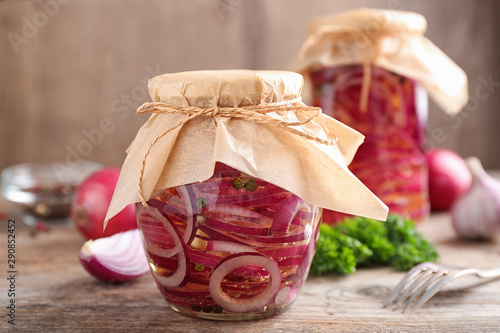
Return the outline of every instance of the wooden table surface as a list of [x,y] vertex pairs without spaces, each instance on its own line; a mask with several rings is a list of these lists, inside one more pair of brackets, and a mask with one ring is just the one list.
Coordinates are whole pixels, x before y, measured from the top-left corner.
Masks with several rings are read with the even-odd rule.
[[[7,220],[13,216],[2,216],[0,223],[0,265],[2,272],[0,296],[0,331],[33,332],[284,332],[500,332],[500,280],[466,291],[448,291],[437,295],[417,312],[407,314],[383,308],[383,303],[390,291],[405,274],[387,268],[363,269],[352,275],[346,276],[331,275],[323,277],[310,276],[295,303],[284,313],[262,320],[234,322],[218,322],[196,319],[176,313],[167,306],[149,274],[127,284],[111,285],[100,282],[89,276],[79,264],[77,254],[84,240],[71,225],[52,227],[48,232],[40,232],[33,236],[31,229],[23,224],[20,218],[16,218],[16,259],[15,302],[16,308],[15,327],[8,323],[7,308],[11,299],[8,295],[7,236]],[[481,268],[500,266],[500,241],[485,243],[460,241],[453,232],[448,214],[439,214],[420,224],[419,230],[438,246],[442,262],[459,265],[469,265]]]

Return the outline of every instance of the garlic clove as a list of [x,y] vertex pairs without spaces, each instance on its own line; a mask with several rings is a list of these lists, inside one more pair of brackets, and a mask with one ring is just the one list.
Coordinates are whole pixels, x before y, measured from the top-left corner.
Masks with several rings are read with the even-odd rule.
[[452,208],[452,216],[453,226],[460,237],[468,239],[491,239],[500,234],[500,182],[489,175],[484,169],[479,159],[475,157],[470,157],[466,159],[466,163],[472,175],[472,184],[468,192],[458,199],[454,204]]

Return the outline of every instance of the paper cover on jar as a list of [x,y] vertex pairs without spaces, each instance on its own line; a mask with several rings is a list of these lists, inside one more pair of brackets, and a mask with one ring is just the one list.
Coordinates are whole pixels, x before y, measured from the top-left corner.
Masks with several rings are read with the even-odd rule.
[[[281,121],[300,121],[313,116],[316,108],[307,107],[300,100],[303,79],[299,73],[286,72],[233,70],[235,71],[202,71],[160,75],[149,80],[149,91],[154,105],[164,105],[179,112],[165,113],[153,108],[152,115],[142,127],[128,149],[115,192],[106,217],[106,221],[118,213],[128,204],[150,199],[168,188],[204,181],[212,177],[216,161],[220,162],[249,175],[272,183],[297,195],[311,204],[340,212],[385,220],[388,208],[354,176],[347,168],[364,137],[360,133],[325,115],[320,114],[303,125],[294,127],[293,131],[268,123],[266,119]],[[261,108],[267,110],[263,120],[255,120],[252,115],[246,116],[246,111]],[[210,109],[210,116],[200,115],[187,119],[194,113]],[[320,141],[328,141],[333,143],[325,144]],[[236,113],[241,117],[229,116]]]
[[324,67],[332,67],[356,64],[373,65],[381,67],[393,72],[416,80],[421,83],[436,103],[448,114],[456,114],[468,103],[468,82],[466,73],[457,65],[441,50],[424,35],[427,25],[426,19],[420,14],[402,11],[363,8],[355,10],[317,18],[311,21],[309,27],[310,34],[303,45],[298,57],[292,63],[289,68],[294,71],[302,73]]

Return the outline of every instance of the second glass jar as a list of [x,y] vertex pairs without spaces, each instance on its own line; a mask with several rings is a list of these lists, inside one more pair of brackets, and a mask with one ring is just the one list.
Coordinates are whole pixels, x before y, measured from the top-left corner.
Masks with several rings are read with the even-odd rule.
[[[427,105],[427,93],[416,81],[394,73],[380,67],[372,66],[366,110],[360,109],[364,69],[362,65],[347,65],[311,71],[310,76],[313,87],[313,105],[322,108],[324,112],[365,135],[365,139],[349,168],[361,181],[389,207],[390,212],[419,221],[425,218],[429,213],[428,192],[428,173],[424,149],[426,133]],[[333,224],[343,216],[331,211],[324,211],[324,221]]]

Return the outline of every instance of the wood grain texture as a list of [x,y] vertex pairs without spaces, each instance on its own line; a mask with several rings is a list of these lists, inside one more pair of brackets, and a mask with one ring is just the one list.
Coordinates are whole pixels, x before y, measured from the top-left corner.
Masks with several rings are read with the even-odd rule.
[[[500,117],[497,107],[500,102],[499,86],[490,87],[491,91],[484,90],[481,82],[490,77],[495,83],[500,81],[498,34],[500,26],[495,16],[500,6],[495,0],[445,0],[441,1],[423,0],[328,1],[324,0],[300,1],[195,0],[191,1],[152,0],[145,3],[137,0],[81,1],[48,0],[0,2],[0,168],[17,163],[33,161],[82,158],[95,160],[107,165],[121,165],[127,147],[147,117],[135,115],[134,109],[148,99],[145,89],[146,79],[160,73],[202,69],[248,68],[253,69],[284,69],[297,52],[306,36],[306,23],[312,17],[363,6],[408,10],[423,13],[429,21],[428,37],[469,73],[471,94],[478,103],[469,105],[468,111],[450,120],[431,102],[429,135],[435,145],[454,149],[462,155],[478,155],[488,168],[500,167],[500,155],[490,153],[500,150],[500,133],[497,129]],[[96,134],[103,119],[111,121],[112,129],[100,136]],[[25,39],[13,47],[12,33]],[[42,6],[58,1],[62,3],[51,10]],[[31,32],[26,26],[37,23]]]
[[[226,332],[448,332],[497,332],[500,327],[500,281],[463,291],[446,291],[437,295],[419,310],[409,315],[383,308],[383,303],[392,289],[404,275],[389,268],[362,269],[352,275],[346,276],[329,275],[324,277],[309,277],[295,303],[286,311],[276,316],[261,320],[232,322],[216,322],[196,319],[176,313],[167,306],[149,274],[127,284],[111,285],[99,282],[88,275],[79,264],[77,254],[84,240],[72,226],[56,227],[47,232],[38,233],[36,237],[30,236],[30,230],[17,219],[17,240],[16,321],[15,332]],[[419,226],[421,232],[437,246],[441,256],[441,261],[451,264],[487,268],[500,264],[499,241],[491,243],[469,243],[458,240],[453,232],[448,214],[435,215]],[[4,305],[8,303],[6,279],[2,278],[0,297],[1,312],[0,331],[5,331],[10,325],[6,322]],[[6,238],[6,221],[2,220],[0,234],[2,245]],[[7,264],[6,256],[2,254],[0,258],[0,267],[5,268]],[[16,217],[15,211],[8,210],[7,217]]]

